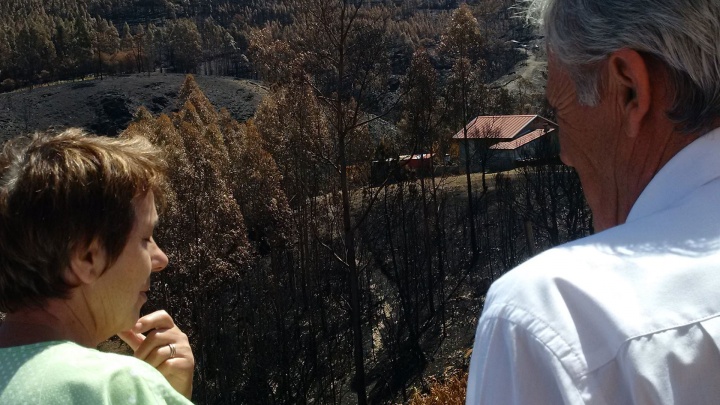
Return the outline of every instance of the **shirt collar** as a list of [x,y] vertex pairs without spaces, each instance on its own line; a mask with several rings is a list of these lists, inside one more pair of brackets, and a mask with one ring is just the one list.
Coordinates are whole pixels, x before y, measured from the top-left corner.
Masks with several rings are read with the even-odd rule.
[[633,206],[625,222],[631,222],[644,217],[674,206],[680,202],[694,190],[711,181],[720,177],[720,128],[717,128],[694,141],[677,153],[653,178],[643,191]]

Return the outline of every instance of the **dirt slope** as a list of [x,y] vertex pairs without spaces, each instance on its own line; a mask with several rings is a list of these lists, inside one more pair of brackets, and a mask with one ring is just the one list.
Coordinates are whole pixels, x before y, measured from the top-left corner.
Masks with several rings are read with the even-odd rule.
[[547,54],[545,50],[545,42],[541,39],[537,39],[522,44],[518,50],[527,55],[528,58],[518,63],[513,71],[494,82],[493,85],[499,87],[504,87],[511,92],[518,91],[520,85],[525,86],[525,91],[529,91],[533,93],[544,93],[547,77]]

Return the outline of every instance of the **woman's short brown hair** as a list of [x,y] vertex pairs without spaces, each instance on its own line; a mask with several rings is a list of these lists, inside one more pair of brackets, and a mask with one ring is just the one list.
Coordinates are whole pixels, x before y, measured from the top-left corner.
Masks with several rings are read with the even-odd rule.
[[162,204],[166,165],[161,152],[143,137],[117,138],[90,136],[77,129],[71,129],[54,136],[43,134],[17,138],[6,143],[0,155],[0,311],[11,312],[25,307],[42,305],[50,298],[66,298],[73,285],[68,285],[63,275],[73,251],[96,240],[104,247],[109,260],[108,266],[114,262],[122,251],[135,221],[133,199],[152,190],[158,203]]

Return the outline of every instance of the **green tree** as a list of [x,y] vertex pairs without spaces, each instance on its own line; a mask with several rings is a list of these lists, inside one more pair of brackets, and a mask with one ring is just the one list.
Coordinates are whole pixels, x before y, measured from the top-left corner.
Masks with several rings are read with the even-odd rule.
[[203,44],[203,68],[205,74],[214,74],[227,75],[230,70],[232,60],[236,52],[236,42],[228,30],[217,24],[213,18],[208,18],[203,21],[200,27]]
[[195,72],[202,59],[202,38],[195,23],[191,20],[187,19],[178,19],[168,23],[166,28],[170,49],[170,59],[176,71],[180,72],[189,73]]
[[133,44],[133,40],[129,24],[125,22],[122,27],[120,47],[120,50],[127,52],[131,51]]
[[56,54],[56,61],[54,62],[59,75],[62,78],[75,73],[76,67],[76,62],[73,58],[72,51],[75,45],[73,35],[73,29],[70,20],[57,19],[55,23],[55,28],[52,39]]
[[135,27],[135,32],[132,36],[131,49],[132,56],[136,66],[138,73],[142,72],[146,69],[150,69],[145,66],[145,38],[146,34],[143,25],[140,24]]
[[90,25],[84,18],[80,17],[74,21],[74,45],[71,50],[72,60],[75,61],[77,71],[81,76],[91,72],[93,60],[93,38],[94,36],[91,30]]
[[133,36],[129,25],[126,21],[122,26],[122,29],[119,37],[120,39],[118,51],[118,60],[121,72],[129,73],[133,72],[137,66],[133,52],[135,45]]
[[0,27],[0,79],[6,77],[8,70],[12,68],[13,64],[13,57],[11,37],[5,27]]
[[92,47],[96,62],[96,73],[102,80],[104,67],[108,64],[109,59],[118,51],[120,44],[120,40],[118,32],[114,25],[105,19],[96,19],[94,25],[94,35],[92,41]]
[[22,26],[18,32],[15,43],[14,56],[15,65],[19,72],[18,77],[32,84],[42,80],[41,72],[54,70],[50,65],[55,59],[56,54],[50,33],[39,19],[34,21],[28,21]]
[[148,74],[155,71],[157,65],[161,63],[162,56],[163,32],[151,22],[146,30],[146,34],[142,42],[143,53]]

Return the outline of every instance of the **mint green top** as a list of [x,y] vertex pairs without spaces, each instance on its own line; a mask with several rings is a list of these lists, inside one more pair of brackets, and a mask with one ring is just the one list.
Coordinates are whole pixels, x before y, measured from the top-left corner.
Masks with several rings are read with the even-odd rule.
[[103,352],[83,347],[69,341],[53,341],[0,349],[0,405],[67,404],[79,405],[130,404],[192,404],[186,398],[172,388],[162,374],[147,363],[133,357]]

